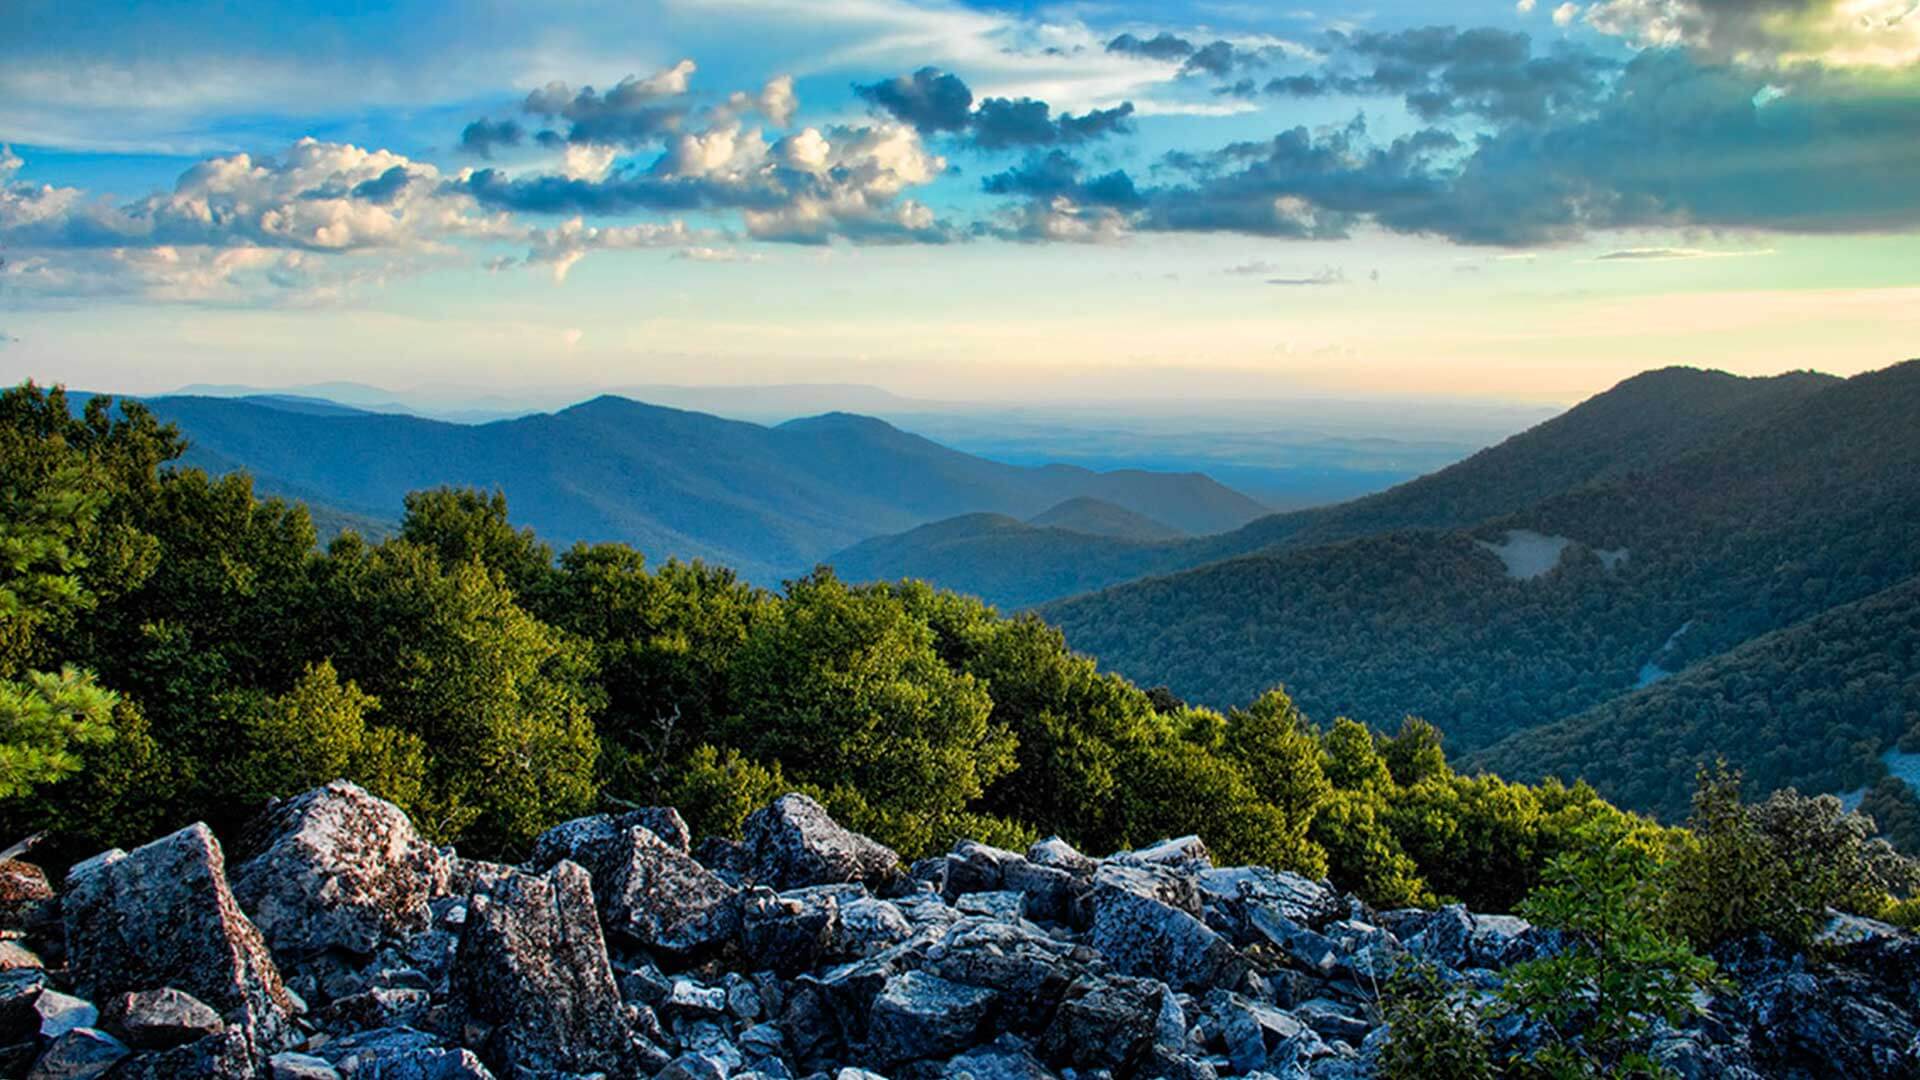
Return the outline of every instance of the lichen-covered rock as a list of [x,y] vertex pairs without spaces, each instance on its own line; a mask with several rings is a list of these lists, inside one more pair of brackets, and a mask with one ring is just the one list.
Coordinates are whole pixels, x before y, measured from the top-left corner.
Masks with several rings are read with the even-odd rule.
[[748,816],[744,824],[744,841],[750,854],[747,875],[754,882],[780,891],[816,885],[860,882],[877,891],[883,891],[901,877],[898,855],[883,845],[841,827],[815,800],[799,794],[789,794]]
[[672,808],[649,807],[626,812],[619,815],[601,814],[570,820],[548,830],[535,840],[527,868],[542,873],[563,859],[573,861],[592,870],[601,859],[601,848],[620,843],[631,827],[645,828],[663,843],[684,855],[691,854],[691,832],[678,811]]
[[1095,964],[1094,952],[1017,924],[965,918],[949,927],[928,950],[924,969],[949,981],[997,990],[1003,999],[999,1015],[1003,1025],[1015,1030],[1032,1031],[1044,1025],[1066,993],[1069,984]]
[[599,867],[590,869],[606,932],[642,947],[685,956],[716,948],[732,939],[739,931],[741,915],[737,889],[703,867],[681,848],[668,844],[645,827],[633,826],[602,848]]
[[1530,958],[1540,943],[1529,922],[1516,916],[1471,913],[1463,905],[1453,904],[1439,909],[1426,922],[1420,933],[1407,943],[1409,949],[1428,959],[1456,968],[1498,968]]
[[124,993],[108,1002],[103,1026],[123,1038],[130,1047],[140,1050],[165,1050],[220,1033],[226,1025],[217,1011],[189,994],[170,988]]
[[890,1066],[913,1060],[944,1057],[978,1042],[994,1009],[997,995],[993,991],[953,982],[919,971],[908,971],[889,978],[871,1006],[867,1036],[868,1053],[878,1065]]
[[55,892],[45,873],[39,866],[17,859],[0,860],[0,930],[23,931],[35,928],[55,916]]
[[1315,930],[1341,917],[1344,912],[1337,893],[1331,887],[1285,871],[1259,867],[1208,868],[1193,877],[1207,912],[1242,947],[1257,939],[1249,919],[1253,909],[1264,908],[1278,913],[1291,922]]
[[1099,860],[1084,854],[1060,837],[1052,836],[1038,841],[1031,845],[1026,854],[1027,859],[1034,864],[1059,869],[1080,880],[1090,880],[1099,868]]
[[1123,865],[1150,865],[1161,866],[1191,874],[1212,869],[1211,853],[1198,835],[1188,835],[1182,837],[1164,840],[1148,847],[1117,853],[1109,857],[1108,862]]
[[39,1018],[38,1033],[43,1040],[51,1040],[77,1028],[98,1026],[99,1010],[89,1001],[51,989],[47,989],[40,993],[33,1006]]
[[331,948],[368,956],[385,940],[404,938],[427,928],[431,919],[430,900],[448,892],[450,868],[446,857],[420,837],[404,811],[347,781],[336,781],[279,804],[249,827],[242,846],[248,857],[232,870],[233,893],[265,936],[276,957],[287,964]]
[[1742,1001],[1753,1022],[1754,1054],[1769,1071],[1791,1074],[1855,1077],[1900,1077],[1920,1075],[1920,1028],[1895,1005],[1878,997],[1861,980],[1841,977],[1821,979],[1805,971],[1764,980],[1746,992]]
[[240,1026],[254,1046],[267,1053],[286,1045],[293,1005],[261,934],[241,910],[228,886],[221,848],[205,824],[197,824],[127,853],[116,849],[79,864],[68,875],[63,897],[71,977],[79,994],[97,1001],[122,993],[164,987],[180,989],[219,1011],[228,1024]]
[[332,1064],[319,1056],[291,1051],[284,1051],[270,1058],[268,1072],[269,1080],[340,1080],[340,1073]]
[[594,906],[589,874],[576,864],[565,860],[543,875],[515,874],[472,902],[452,974],[451,996],[479,1037],[473,1047],[495,1071],[540,1073],[616,1071],[627,1067],[629,1032]]
[[772,970],[784,976],[793,976],[819,965],[833,951],[840,936],[838,898],[831,891],[801,890],[779,895],[767,888],[750,889],[743,901],[743,938],[745,950],[756,966]]

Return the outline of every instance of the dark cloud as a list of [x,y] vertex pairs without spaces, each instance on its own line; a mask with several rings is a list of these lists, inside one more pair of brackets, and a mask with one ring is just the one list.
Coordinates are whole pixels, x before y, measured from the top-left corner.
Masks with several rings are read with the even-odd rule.
[[485,206],[512,211],[545,214],[618,214],[644,210],[673,212],[709,209],[743,209],[774,210],[788,203],[795,189],[809,187],[812,181],[803,173],[782,173],[745,180],[714,180],[709,178],[666,176],[650,171],[622,170],[597,180],[547,174],[513,177],[495,168],[480,169],[449,183],[453,190],[472,196]]
[[1236,65],[1242,62],[1243,57],[1230,42],[1217,40],[1195,51],[1187,58],[1182,70],[1188,72],[1201,72],[1224,78],[1228,76]]
[[1499,123],[1544,123],[1553,118],[1590,110],[1604,97],[1621,66],[1617,61],[1565,43],[1556,43],[1545,54],[1535,55],[1527,34],[1490,28],[1462,30],[1444,25],[1389,32],[1363,32],[1330,36],[1336,60],[1324,71],[1273,78],[1264,87],[1269,94],[1291,97],[1334,95],[1400,95],[1416,117],[1428,122],[1473,115]]
[[853,86],[856,93],[901,121],[910,124],[923,133],[964,130],[971,122],[972,92],[959,77],[930,66],[921,68],[910,75],[902,75],[873,84]]
[[1180,60],[1191,55],[1197,50],[1192,43],[1167,32],[1162,32],[1151,39],[1143,40],[1130,33],[1124,33],[1107,42],[1107,52],[1125,54],[1163,61]]
[[992,97],[983,101],[972,117],[972,139],[979,146],[986,149],[1080,143],[1131,130],[1131,118],[1134,108],[1130,102],[1105,110],[1094,110],[1082,115],[1062,114],[1054,120],[1047,103],[1025,98],[1014,101]]
[[376,178],[362,182],[351,189],[351,196],[379,206],[389,206],[396,202],[413,178],[405,166],[394,165]]
[[889,115],[916,128],[921,134],[961,133],[982,150],[1075,144],[1130,131],[1134,107],[1130,102],[1108,109],[1054,116],[1048,103],[1030,98],[987,98],[974,109],[972,92],[963,79],[932,67],[924,67],[911,74],[853,88],[855,92]]
[[1078,204],[1135,210],[1144,203],[1130,176],[1119,169],[1097,176],[1089,176],[1081,163],[1064,151],[1054,150],[1044,155],[1031,155],[1020,165],[983,179],[982,190],[991,194],[1046,201],[1067,198]]
[[470,123],[463,129],[460,139],[460,149],[484,158],[491,158],[494,147],[521,145],[525,134],[521,125],[512,119],[496,121],[483,118]]

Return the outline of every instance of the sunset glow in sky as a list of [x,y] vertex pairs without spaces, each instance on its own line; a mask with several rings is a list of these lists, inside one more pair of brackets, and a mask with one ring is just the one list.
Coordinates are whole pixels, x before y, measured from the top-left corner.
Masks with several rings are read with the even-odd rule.
[[1683,362],[1755,374],[1810,367],[1848,375],[1920,353],[1920,0],[1525,0],[1431,6],[1406,0],[1312,9],[1237,2],[938,3],[903,0],[645,0],[629,3],[243,3],[13,0],[0,19],[0,377],[145,393],[198,381],[286,385],[345,378],[400,388],[862,382],[913,395],[971,400],[1273,396],[1383,391],[1571,401],[1645,368]]

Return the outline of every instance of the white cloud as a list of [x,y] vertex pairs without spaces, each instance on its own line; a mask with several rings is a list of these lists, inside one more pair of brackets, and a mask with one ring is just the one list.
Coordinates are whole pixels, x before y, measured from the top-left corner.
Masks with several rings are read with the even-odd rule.
[[569,144],[563,152],[562,172],[567,178],[597,182],[605,178],[618,154],[617,147],[591,144]]
[[[452,240],[505,236],[510,228],[505,214],[482,211],[470,197],[447,191],[436,167],[395,153],[310,139],[301,140],[278,159],[236,154],[203,160],[182,174],[171,191],[117,205],[90,199],[80,189],[16,183],[0,188],[0,241],[17,253],[14,283],[28,290],[93,295],[128,291],[163,299],[210,299],[246,284],[333,290],[382,277],[405,265],[450,252]],[[353,265],[324,266],[327,256],[361,256]]]
[[556,284],[564,283],[571,268],[591,251],[630,250],[684,246],[695,241],[715,237],[712,231],[690,229],[681,221],[603,227],[589,226],[578,216],[552,229],[533,229],[528,234],[530,248],[522,264],[549,266]]
[[718,248],[707,246],[694,246],[681,249],[673,258],[690,261],[724,263],[763,261],[759,253],[745,252],[737,248]]
[[1532,13],[1536,7],[1537,0],[1517,0],[1515,7],[1516,11],[1522,15],[1527,15]]
[[1581,9],[1579,5],[1569,0],[1555,8],[1552,14],[1552,20],[1555,26],[1566,27],[1572,24],[1579,16]]
[[792,75],[781,75],[767,81],[758,97],[758,105],[761,111],[776,127],[785,128],[789,125],[799,105],[794,89],[794,81]]
[[9,179],[24,165],[23,160],[11,150],[11,146],[4,144],[0,144],[0,183]]

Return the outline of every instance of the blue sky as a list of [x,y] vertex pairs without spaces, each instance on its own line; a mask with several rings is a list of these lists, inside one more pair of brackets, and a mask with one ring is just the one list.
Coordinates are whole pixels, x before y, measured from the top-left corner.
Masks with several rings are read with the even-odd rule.
[[350,377],[408,389],[837,381],[968,400],[1267,395],[1389,392],[1571,400],[1646,367],[1685,362],[1759,373],[1802,367],[1859,371],[1913,356],[1920,323],[1920,17],[1915,0],[1535,0],[1310,8],[1233,2],[952,4],[895,0],[640,0],[634,3],[15,3],[0,12],[0,375],[146,392],[197,381],[285,384]]

